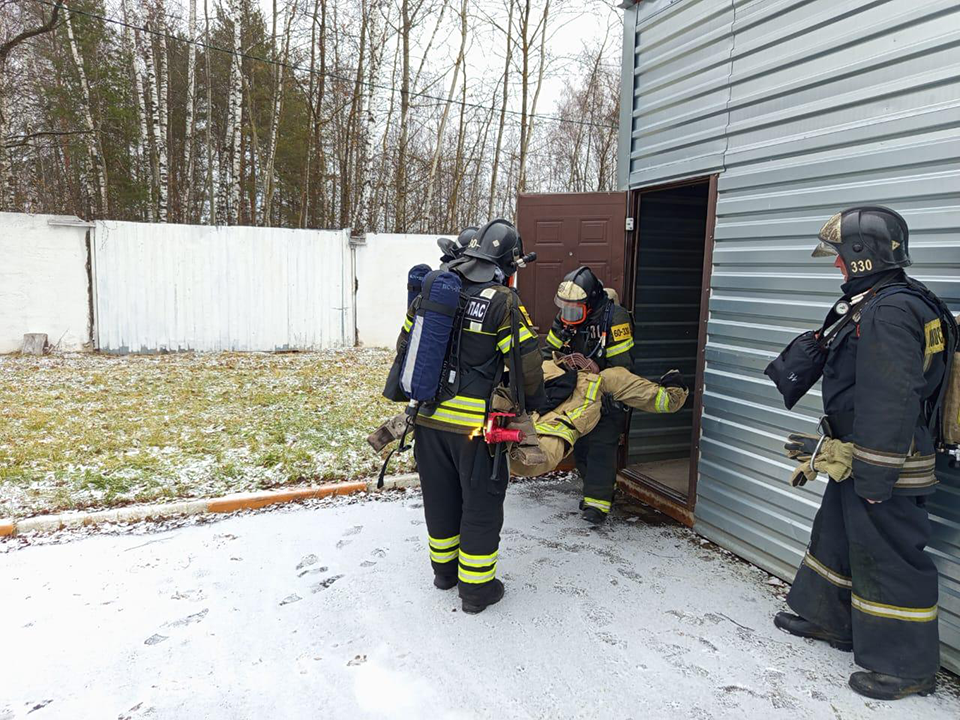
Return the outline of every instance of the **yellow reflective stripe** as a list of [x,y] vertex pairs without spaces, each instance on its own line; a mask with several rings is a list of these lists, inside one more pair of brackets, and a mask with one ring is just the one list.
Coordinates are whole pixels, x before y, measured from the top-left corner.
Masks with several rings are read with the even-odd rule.
[[927,608],[908,608],[869,601],[853,593],[850,600],[853,608],[870,615],[891,619],[912,622],[927,622],[936,620],[938,613],[937,605]]
[[488,571],[481,572],[467,571],[460,565],[458,572],[458,579],[462,582],[473,584],[479,584],[491,581],[495,578],[496,571],[495,567]]
[[489,336],[496,336],[496,333],[492,332],[489,332],[477,329],[473,329],[468,327],[463,330],[471,333]]
[[431,547],[441,551],[459,545],[460,535],[458,535],[447,538],[438,539],[428,535],[428,540]]
[[[496,343],[502,353],[507,353],[512,347],[513,337],[511,333]],[[519,340],[521,344],[527,340],[535,338],[534,334],[524,326],[521,326],[519,332]]]
[[460,561],[461,565],[473,567],[485,567],[489,565],[496,564],[498,556],[498,551],[496,551],[489,555],[473,555],[462,552],[460,554]]
[[479,416],[438,409],[438,410],[426,418],[437,420],[450,424],[473,428],[480,428],[483,424],[483,417]]
[[546,342],[553,347],[557,349],[562,348],[562,342],[559,337],[555,334],[552,328],[548,333],[546,338]]
[[562,423],[539,423],[535,426],[538,434],[557,436],[562,438],[571,444],[575,444],[574,431]]
[[818,574],[829,582],[843,589],[852,589],[852,579],[832,570],[818,561],[807,551],[802,563]]
[[587,391],[586,396],[588,400],[592,401],[596,399],[597,394],[600,384],[600,378],[598,377],[597,379],[591,382],[589,386]]
[[632,338],[622,342],[611,346],[606,353],[608,358],[616,356],[628,351],[633,348],[635,344]]
[[670,398],[665,389],[661,387],[658,390],[655,401],[656,411],[658,413],[665,413],[669,412],[669,402]]
[[605,513],[609,512],[611,506],[610,502],[584,496],[584,505],[598,509]]
[[478,406],[453,400],[439,404],[439,408],[454,411],[458,411],[478,415],[483,415],[485,411],[485,405],[481,404],[478,408]]
[[403,331],[409,332],[413,325],[413,320],[407,315],[403,324]]
[[449,552],[442,553],[431,550],[430,555],[431,560],[438,563],[444,563],[453,561],[458,558],[459,551],[455,549]]
[[589,405],[592,402],[596,399],[600,384],[600,377],[590,383],[585,394],[585,398],[583,404],[568,414],[571,419],[575,419],[579,418]]

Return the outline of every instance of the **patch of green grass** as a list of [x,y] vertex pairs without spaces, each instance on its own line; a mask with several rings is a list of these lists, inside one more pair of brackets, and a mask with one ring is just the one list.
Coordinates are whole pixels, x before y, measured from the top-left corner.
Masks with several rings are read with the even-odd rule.
[[[208,496],[298,483],[365,478],[376,474],[382,459],[365,444],[366,435],[400,408],[379,396],[393,353],[380,350],[362,349],[308,354],[194,354],[122,357],[75,355],[38,358],[0,357],[0,516],[19,517],[78,508],[105,507],[160,499]],[[395,459],[390,468],[399,472],[413,467],[408,453]]]

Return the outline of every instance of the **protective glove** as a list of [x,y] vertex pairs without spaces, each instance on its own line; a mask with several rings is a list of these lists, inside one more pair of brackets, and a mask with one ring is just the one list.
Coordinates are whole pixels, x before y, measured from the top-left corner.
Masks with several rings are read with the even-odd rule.
[[822,436],[803,433],[790,433],[784,446],[787,456],[792,459],[810,458]]
[[689,391],[688,387],[684,381],[682,375],[679,370],[673,369],[665,373],[659,380],[659,385],[665,388],[679,388],[685,391]]
[[831,438],[824,438],[811,467],[812,454],[821,437],[798,433],[790,435],[785,446],[788,456],[799,462],[790,479],[791,486],[800,487],[816,479],[818,473],[826,473],[830,479],[840,483],[849,478],[852,472],[853,444],[844,442]]

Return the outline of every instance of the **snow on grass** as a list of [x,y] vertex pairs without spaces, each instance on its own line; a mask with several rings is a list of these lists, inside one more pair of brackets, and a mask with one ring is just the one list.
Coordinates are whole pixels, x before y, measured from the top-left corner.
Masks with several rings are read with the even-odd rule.
[[[194,498],[308,482],[351,480],[376,475],[382,459],[366,443],[366,435],[401,408],[380,396],[393,353],[372,348],[314,353],[280,354],[242,353],[133,356],[65,355],[39,358],[0,356],[0,516],[24,517],[40,513],[178,498]],[[390,462],[393,473],[411,469],[413,457],[405,453]]]

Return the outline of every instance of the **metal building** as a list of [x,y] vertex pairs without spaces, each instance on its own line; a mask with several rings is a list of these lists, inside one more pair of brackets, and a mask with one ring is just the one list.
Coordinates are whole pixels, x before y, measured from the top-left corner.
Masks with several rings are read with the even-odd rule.
[[[619,163],[621,195],[521,196],[518,211],[521,234],[549,260],[532,270],[535,321],[540,325],[552,315],[545,289],[580,262],[599,265],[603,279],[618,289],[635,313],[639,373],[651,376],[678,365],[696,382],[691,409],[665,425],[635,415],[623,456],[623,487],[746,559],[790,581],[802,557],[823,484],[793,490],[786,481],[793,467],[782,454],[783,439],[790,431],[813,431],[822,409],[818,391],[813,391],[792,411],[785,410],[778,392],[762,373],[765,366],[797,333],[818,326],[838,294],[839,278],[830,263],[810,258],[815,236],[827,217],[849,205],[877,202],[898,209],[909,222],[915,275],[960,312],[960,7],[955,0],[632,0],[625,1]],[[944,665],[960,672],[960,474],[943,468],[940,488],[929,503],[936,534],[930,549],[941,572],[940,623]]]

